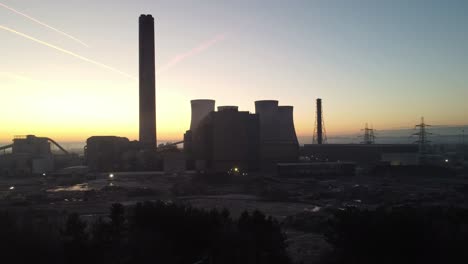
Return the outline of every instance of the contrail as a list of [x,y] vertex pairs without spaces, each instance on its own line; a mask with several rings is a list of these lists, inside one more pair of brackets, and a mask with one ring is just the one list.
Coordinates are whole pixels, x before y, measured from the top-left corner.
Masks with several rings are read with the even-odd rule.
[[137,79],[129,74],[126,73],[112,67],[104,64],[85,57],[64,49],[35,38],[20,32],[14,30],[4,26],[0,25],[0,29],[6,30],[7,31],[18,35],[38,43],[62,52],[66,54],[70,55],[79,59],[96,65],[103,68],[113,71],[131,79],[136,80],[138,80]]
[[41,81],[34,79],[31,78],[25,75],[20,74],[11,72],[0,71],[0,77],[4,76],[14,79],[27,82],[34,83],[34,85],[39,85],[46,86],[47,84]]
[[13,12],[29,19],[41,25],[57,32],[79,43],[87,47],[89,47],[89,45],[88,45],[82,41],[62,31],[55,28],[28,15],[14,9],[0,2],[0,6],[1,6]]
[[25,77],[25,76],[10,72],[0,72],[0,76],[5,76],[16,79],[26,81],[30,81],[32,80],[27,77]]
[[202,52],[217,43],[225,39],[225,34],[220,34],[209,40],[204,42],[198,46],[189,51],[182,54],[179,54],[166,64],[160,67],[157,71],[157,73],[161,73],[171,68],[180,62],[186,59]]

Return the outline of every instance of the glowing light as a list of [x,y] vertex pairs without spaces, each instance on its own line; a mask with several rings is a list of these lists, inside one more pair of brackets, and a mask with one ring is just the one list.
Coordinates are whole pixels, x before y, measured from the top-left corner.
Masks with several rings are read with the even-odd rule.
[[239,170],[236,166],[234,169],[235,172],[238,172]]
[[447,159],[445,159],[445,162],[448,163],[450,161]]
[[16,187],[13,186],[9,187],[9,190],[14,190],[15,188]]
[[110,173],[109,176],[110,179],[113,179],[114,178],[114,174],[112,173]]
[[51,26],[32,17],[28,15],[14,9],[2,3],[0,3],[0,6],[5,8],[13,12],[29,19],[41,25],[59,33],[60,34],[69,38],[87,47],[89,47],[89,45],[88,45],[82,41],[62,31]]
[[46,176],[46,173],[42,173],[42,176]]
[[4,26],[0,25],[0,29],[10,32],[43,45],[59,51],[63,53],[67,54],[79,59],[93,64],[120,74],[126,77],[130,78],[134,80],[138,80],[137,79],[129,74],[126,73],[112,67],[96,61],[77,54],[54,45],[46,42],[25,34]]

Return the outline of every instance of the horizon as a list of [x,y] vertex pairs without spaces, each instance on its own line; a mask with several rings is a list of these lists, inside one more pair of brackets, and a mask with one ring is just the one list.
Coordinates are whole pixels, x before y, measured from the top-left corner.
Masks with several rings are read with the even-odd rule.
[[[429,136],[430,138],[435,144],[459,144],[464,140],[462,136],[468,136],[468,134],[464,134],[464,131],[468,132],[468,125],[453,125],[455,126],[447,125],[439,126],[435,125],[428,128],[428,132],[436,132]],[[403,127],[401,128],[397,128],[381,130],[375,130],[376,136],[376,143],[386,144],[393,143],[408,144],[415,143],[417,137],[411,133],[414,132],[418,132],[417,128],[413,127]],[[328,134],[328,140],[330,144],[361,144],[363,131],[359,130],[351,133],[343,134]],[[63,140],[63,141],[55,139],[67,149],[82,148],[86,143],[86,139],[82,140]],[[297,137],[300,145],[311,144],[313,136],[311,133],[310,135],[298,135]],[[158,139],[158,144],[173,143],[181,140],[181,138],[164,138],[162,139]],[[10,144],[15,136],[27,136],[25,135],[14,135],[8,140],[0,140],[0,146]],[[101,136],[116,136],[120,137],[120,135],[98,135]],[[136,138],[129,138],[130,141],[137,140]],[[437,130],[443,130],[448,128],[448,130],[442,132]],[[43,135],[34,135],[37,136],[45,136]]]

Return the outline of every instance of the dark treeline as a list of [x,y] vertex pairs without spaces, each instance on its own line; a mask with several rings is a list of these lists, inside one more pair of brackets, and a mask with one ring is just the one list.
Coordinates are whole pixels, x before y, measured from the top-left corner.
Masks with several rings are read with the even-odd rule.
[[434,207],[430,208],[395,207],[391,208],[382,208],[370,211],[350,208],[345,211],[337,212],[329,223],[329,228],[326,234],[327,240],[335,248],[325,259],[324,263],[344,263],[351,264],[358,263],[363,264],[380,263],[384,264],[405,263],[422,263],[426,264],[437,263],[466,263],[468,259],[468,210],[459,208],[446,208]]
[[27,217],[9,213],[0,213],[0,246],[2,250],[2,258],[12,260],[8,263],[157,263],[178,263],[182,264],[223,263],[291,263],[286,253],[285,237],[276,221],[258,211],[251,213],[244,212],[238,219],[231,218],[227,210],[215,210],[207,211],[187,206],[160,202],[144,202],[131,207],[125,207],[120,204],[114,204],[108,217],[103,217],[89,224],[76,214],[69,214],[61,225],[57,222],[41,221],[33,217]]

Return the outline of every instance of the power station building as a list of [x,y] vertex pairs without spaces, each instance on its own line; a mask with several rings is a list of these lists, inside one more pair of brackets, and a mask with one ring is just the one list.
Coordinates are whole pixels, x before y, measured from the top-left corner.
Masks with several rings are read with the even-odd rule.
[[417,159],[418,151],[418,145],[412,144],[321,144],[305,144],[303,148],[301,148],[301,156],[311,157],[317,161],[331,161],[329,162],[342,161],[354,162],[360,166],[373,166],[384,161],[391,163],[397,162],[402,164],[413,163],[413,160]]
[[293,162],[297,160],[299,147],[293,124],[293,108],[289,106],[278,106],[278,101],[256,101],[256,114],[245,111],[239,111],[237,106],[219,106],[215,112],[215,100],[191,100],[192,118],[190,128],[184,135],[184,148],[187,158],[187,168],[212,172],[225,172],[235,168],[242,171],[255,171],[261,169],[275,169],[277,162]]
[[71,157],[65,149],[52,139],[45,137],[37,137],[33,135],[27,135],[25,136],[15,136],[12,144],[0,147],[1,150],[11,149],[11,153],[0,155],[0,175],[10,176],[17,175],[23,176],[30,175],[40,175],[51,172],[57,167],[61,167],[62,163],[66,163],[69,159],[61,159],[59,155],[54,155],[51,149],[51,144],[55,145],[62,153],[67,154],[67,157]]
[[94,136],[87,139],[85,149],[85,161],[91,171],[110,171],[123,170],[123,163],[124,165],[123,155],[126,151],[127,153],[130,149],[130,142],[127,138],[123,137],[109,136]]
[[277,100],[262,100],[255,102],[255,113],[259,116],[260,124],[260,154],[261,166],[263,170],[272,170],[276,169],[276,163],[281,162],[296,162],[299,155],[299,145],[295,131],[293,116],[293,106],[279,106]]

